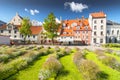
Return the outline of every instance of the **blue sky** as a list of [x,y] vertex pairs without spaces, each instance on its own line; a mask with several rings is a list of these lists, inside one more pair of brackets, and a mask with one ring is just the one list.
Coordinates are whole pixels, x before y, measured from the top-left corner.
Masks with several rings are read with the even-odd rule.
[[106,13],[107,15],[107,19],[115,21],[120,23],[120,0],[0,0],[0,20],[7,22],[11,20],[12,18],[16,13],[17,12],[23,17],[28,16],[26,17],[30,17],[31,20],[37,20],[43,22],[44,20],[50,12],[54,12],[55,15],[58,19],[61,16],[63,20],[68,19],[82,18],[81,17],[81,16],[85,16],[87,19],[89,15],[89,13],[94,12],[102,11]]

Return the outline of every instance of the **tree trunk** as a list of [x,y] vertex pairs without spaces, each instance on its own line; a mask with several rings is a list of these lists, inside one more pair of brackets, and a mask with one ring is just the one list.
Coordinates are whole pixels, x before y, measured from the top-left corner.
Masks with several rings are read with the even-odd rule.
[[26,44],[26,37],[24,37],[24,44]]
[[52,38],[52,43],[54,46],[54,38]]

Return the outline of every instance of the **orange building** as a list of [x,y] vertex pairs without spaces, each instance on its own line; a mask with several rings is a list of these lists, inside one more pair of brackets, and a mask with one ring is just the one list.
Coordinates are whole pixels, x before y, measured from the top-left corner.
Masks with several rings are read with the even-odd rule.
[[58,39],[62,42],[66,42],[70,44],[70,43],[73,44],[88,44],[88,46],[91,42],[91,34],[92,30],[89,25],[88,19],[85,19],[83,16],[82,19],[67,20],[64,20],[62,23],[62,28],[60,36],[62,38]]

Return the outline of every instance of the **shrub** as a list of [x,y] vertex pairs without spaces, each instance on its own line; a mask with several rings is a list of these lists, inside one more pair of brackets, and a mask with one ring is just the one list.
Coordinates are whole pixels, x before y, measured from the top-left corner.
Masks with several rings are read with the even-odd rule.
[[73,57],[73,59],[74,63],[78,66],[80,63],[84,58],[83,59],[83,54],[79,51],[80,52],[76,52]]
[[0,57],[0,62],[7,62],[9,58],[9,55],[5,54],[1,54]]
[[97,80],[97,73],[100,71],[97,65],[93,62],[89,60],[83,60],[79,66],[78,67],[79,70],[82,74],[84,78],[84,80]]
[[62,67],[61,63],[59,62],[55,56],[50,56],[43,65],[42,69],[40,70],[39,77],[40,80],[46,80],[51,78],[55,79],[54,78],[57,76],[58,70],[59,72]]

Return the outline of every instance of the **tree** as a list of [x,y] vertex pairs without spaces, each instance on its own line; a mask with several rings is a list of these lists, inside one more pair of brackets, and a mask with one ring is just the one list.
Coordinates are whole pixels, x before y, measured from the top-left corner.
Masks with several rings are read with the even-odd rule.
[[31,24],[29,18],[23,18],[22,23],[20,30],[20,34],[22,34],[24,38],[24,45],[26,41],[26,37],[29,35],[31,35],[31,28],[30,30]]
[[55,18],[56,20],[56,18],[53,13],[50,13],[46,19],[45,18],[43,26],[46,32],[45,33],[47,37],[51,39],[51,40],[54,45],[54,38],[58,36],[57,34],[60,24],[56,22]]

